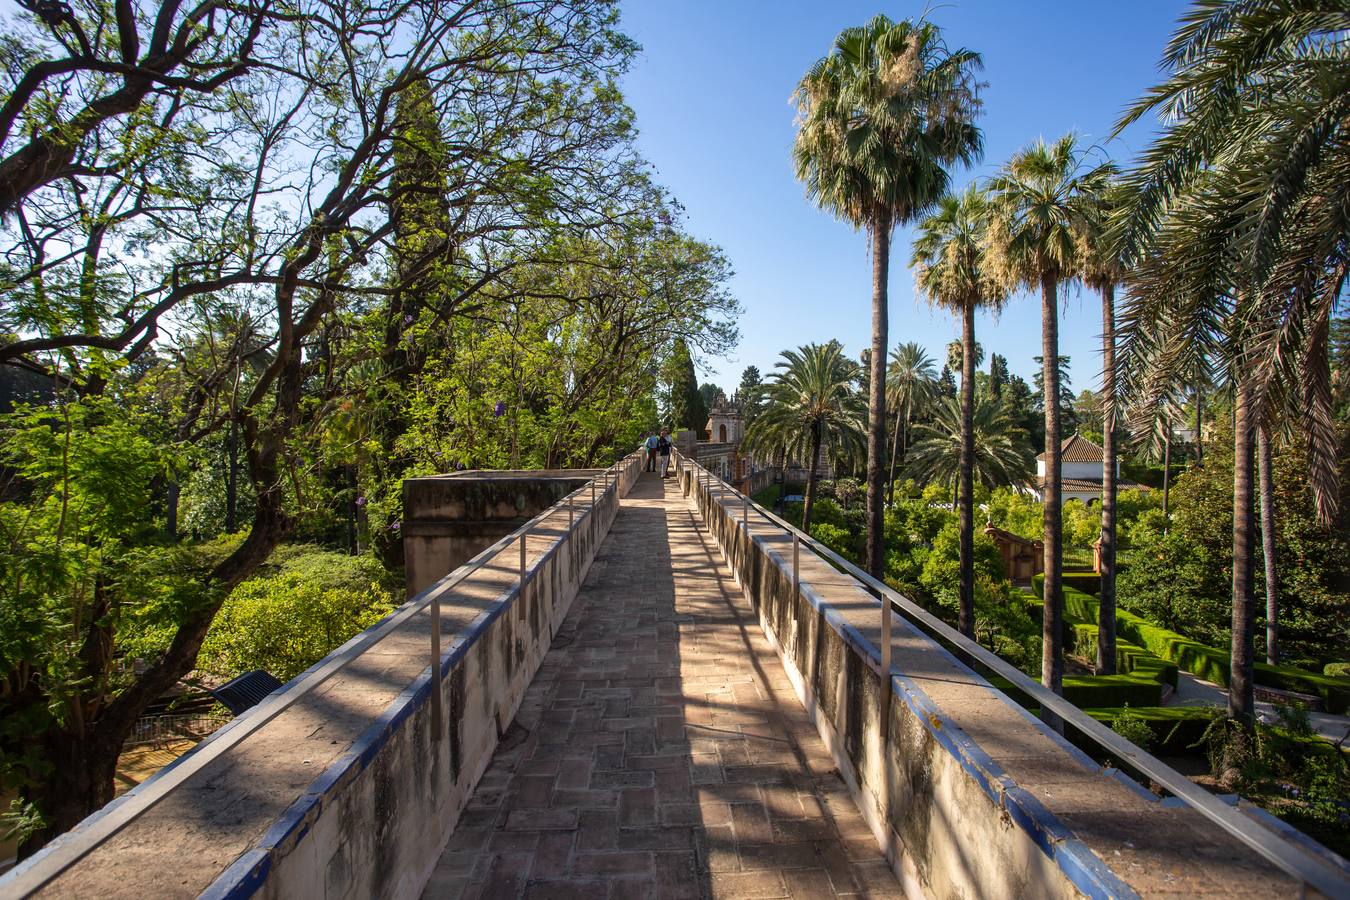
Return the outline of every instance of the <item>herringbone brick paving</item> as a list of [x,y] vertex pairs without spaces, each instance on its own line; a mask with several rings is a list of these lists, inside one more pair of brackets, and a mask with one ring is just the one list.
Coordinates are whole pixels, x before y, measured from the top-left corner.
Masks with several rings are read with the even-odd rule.
[[748,605],[675,481],[644,474],[623,505],[565,622],[426,887],[424,898],[658,898],[899,897],[899,888]]

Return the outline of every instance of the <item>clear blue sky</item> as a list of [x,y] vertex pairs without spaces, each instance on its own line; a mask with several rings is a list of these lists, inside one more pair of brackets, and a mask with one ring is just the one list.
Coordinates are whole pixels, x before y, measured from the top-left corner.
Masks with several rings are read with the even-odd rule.
[[[793,174],[790,159],[794,111],[789,99],[802,72],[828,51],[837,32],[882,12],[894,19],[919,16],[923,5],[799,0],[772,3],[735,0],[624,0],[623,27],[644,47],[625,83],[626,96],[637,114],[640,148],[687,210],[689,231],[724,248],[736,273],[731,287],[744,307],[741,344],[728,358],[701,360],[700,377],[733,391],[745,366],[754,363],[767,375],[782,349],[837,337],[854,357],[870,343],[870,267],[866,237],[811,205]],[[929,17],[943,28],[950,45],[970,48],[983,54],[985,159],[976,169],[954,173],[956,186],[990,174],[1012,153],[1041,135],[1051,139],[1073,129],[1089,144],[1104,144],[1121,110],[1158,80],[1157,60],[1186,4],[1180,0],[1137,0],[1131,3],[958,0],[934,6]],[[890,344],[916,339],[942,363],[946,344],[959,334],[953,318],[917,300],[908,266],[910,234],[902,228],[895,237],[890,282]],[[981,315],[976,335],[986,352],[1006,355],[1013,371],[1030,380],[1040,345],[1039,298],[1015,296],[997,320]],[[1070,355],[1074,390],[1099,384],[1100,301],[1095,295],[1071,288],[1061,321],[1061,353]],[[1143,123],[1102,148],[1119,162],[1127,162],[1147,144],[1151,126]]]

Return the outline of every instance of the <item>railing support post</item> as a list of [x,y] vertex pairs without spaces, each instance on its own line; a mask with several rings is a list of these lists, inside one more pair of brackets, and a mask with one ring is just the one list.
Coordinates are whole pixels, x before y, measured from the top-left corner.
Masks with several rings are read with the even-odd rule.
[[792,564],[793,594],[794,602],[800,595],[800,579],[799,574],[800,552],[800,541],[799,536],[795,531],[792,535],[792,553],[793,557]]
[[439,742],[444,731],[440,671],[441,641],[441,610],[439,592],[433,598],[430,606],[431,626],[431,727],[433,742]]
[[521,534],[519,541],[520,548],[519,559],[519,597],[523,601],[525,593],[526,559],[528,529]]

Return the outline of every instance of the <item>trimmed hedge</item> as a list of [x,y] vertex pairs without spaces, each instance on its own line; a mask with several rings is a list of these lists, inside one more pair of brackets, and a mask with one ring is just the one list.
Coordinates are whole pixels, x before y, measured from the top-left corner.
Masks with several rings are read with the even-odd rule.
[[1350,662],[1335,662],[1326,664],[1323,671],[1323,675],[1334,677],[1350,677]]
[[1338,677],[1319,674],[1289,666],[1274,666],[1259,662],[1254,665],[1257,684],[1321,696],[1326,711],[1339,714],[1345,713],[1350,707],[1350,677]]
[[[1118,644],[1122,639],[1151,654],[1201,678],[1226,687],[1230,681],[1231,657],[1230,652],[1210,647],[1155,624],[1123,609],[1117,609]],[[1350,706],[1350,674],[1342,674],[1350,664],[1330,664],[1342,667],[1341,671],[1320,674],[1288,665],[1273,666],[1258,662],[1255,666],[1255,680],[1259,685],[1320,696],[1326,711],[1343,714]],[[1064,590],[1065,619],[1071,629],[1066,635],[1066,644],[1076,640],[1072,630],[1079,624],[1096,624],[1099,616],[1099,599],[1069,585],[1066,578]],[[1038,591],[1043,589],[1043,577],[1037,575],[1033,585]],[[1094,647],[1091,656],[1095,658],[1095,630]]]
[[1077,707],[1092,708],[1104,706],[1159,706],[1162,702],[1162,682],[1132,674],[1116,674],[1118,675],[1066,676],[1063,680],[1063,696]]
[[[1100,593],[1100,575],[1096,573],[1062,573],[1062,585],[1066,590],[1070,588],[1088,594],[1095,595]],[[1038,573],[1032,577],[1032,589],[1036,596],[1043,598],[1044,594],[1044,573]]]

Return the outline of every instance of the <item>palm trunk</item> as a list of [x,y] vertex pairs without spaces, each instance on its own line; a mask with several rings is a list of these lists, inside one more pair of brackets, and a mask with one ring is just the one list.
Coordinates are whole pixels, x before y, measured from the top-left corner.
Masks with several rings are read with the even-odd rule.
[[1278,664],[1279,592],[1275,526],[1275,505],[1272,463],[1272,448],[1268,425],[1261,425],[1257,430],[1257,437],[1260,495],[1260,512],[1266,597],[1266,662],[1272,665]]
[[1254,704],[1254,586],[1253,581],[1254,527],[1253,486],[1252,482],[1253,432],[1250,405],[1250,389],[1245,381],[1239,381],[1234,409],[1235,426],[1234,447],[1232,623],[1231,634],[1231,666],[1228,705],[1229,715],[1250,728],[1253,722]]
[[[1044,580],[1042,683],[1057,694],[1062,694],[1063,663],[1062,644],[1062,623],[1063,611],[1062,578],[1063,550],[1062,544],[1060,383],[1058,362],[1057,279],[1045,275],[1042,279],[1042,345],[1046,475],[1042,494],[1043,510]],[[1062,730],[1062,723],[1050,711],[1042,710],[1042,718],[1056,730]]]
[[874,216],[872,223],[873,282],[872,336],[867,468],[868,487],[867,500],[867,569],[875,578],[882,578],[884,571],[883,523],[883,458],[885,454],[886,418],[885,376],[888,335],[888,272],[891,223],[888,215]]
[[1115,421],[1114,284],[1102,286],[1103,344],[1103,474],[1101,503],[1099,629],[1097,648],[1097,671],[1102,674],[1116,674],[1116,549],[1117,461]]
[[891,448],[890,463],[888,471],[887,494],[887,502],[892,505],[894,501],[894,483],[897,477],[897,461],[902,421],[901,411],[897,408]]
[[973,482],[974,448],[973,421],[975,366],[975,305],[973,299],[964,306],[962,320],[962,346],[963,350],[961,394],[961,453],[959,473],[959,552],[960,558],[958,627],[962,634],[973,639],[975,619],[973,554]]
[[821,427],[818,422],[812,425],[811,444],[811,451],[806,488],[804,493],[803,512],[801,527],[802,531],[810,534],[810,522],[818,475],[819,458],[822,441]]

